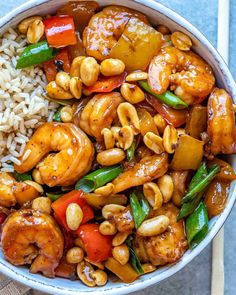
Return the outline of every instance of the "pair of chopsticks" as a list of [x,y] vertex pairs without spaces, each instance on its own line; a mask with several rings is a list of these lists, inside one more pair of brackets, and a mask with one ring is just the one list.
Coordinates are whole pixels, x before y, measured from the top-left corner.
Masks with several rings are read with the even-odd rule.
[[[224,295],[224,228],[222,228],[213,241],[212,246],[212,270],[211,291],[211,295]],[[218,25],[217,44],[217,48],[219,52],[225,61],[228,64],[229,46],[229,29],[230,7],[230,0],[218,0]]]

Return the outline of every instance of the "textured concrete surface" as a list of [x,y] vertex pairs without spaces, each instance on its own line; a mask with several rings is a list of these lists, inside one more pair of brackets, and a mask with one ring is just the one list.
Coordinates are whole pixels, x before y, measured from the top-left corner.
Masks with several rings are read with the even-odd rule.
[[[137,295],[152,295],[156,294],[161,295],[174,295],[178,294],[187,295],[210,295],[211,265],[211,247],[209,246],[192,262],[180,272],[157,286],[151,287],[143,291],[134,293]],[[160,2],[168,6],[183,16],[196,26],[212,43],[215,47],[217,40],[217,0],[161,0],[158,2]],[[236,295],[236,269],[235,264],[236,234],[236,209],[234,209],[227,221],[225,227],[225,278],[226,282],[225,287],[225,295]],[[235,47],[236,45],[236,39],[234,31],[236,27],[236,0],[231,0],[230,37],[230,68],[235,78],[236,78],[236,69],[235,65],[236,61]],[[24,0],[9,0],[5,1],[1,0],[0,7],[0,16],[11,10],[14,7],[26,1]]]

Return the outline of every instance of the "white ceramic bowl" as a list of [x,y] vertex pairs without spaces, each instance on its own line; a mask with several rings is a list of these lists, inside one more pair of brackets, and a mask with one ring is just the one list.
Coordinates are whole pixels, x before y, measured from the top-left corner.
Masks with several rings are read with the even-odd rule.
[[[231,187],[230,196],[225,209],[222,214],[211,220],[210,230],[206,238],[192,251],[187,251],[183,257],[176,264],[161,268],[154,272],[141,277],[136,281],[130,284],[116,283],[109,282],[106,286],[91,289],[83,285],[78,281],[72,281],[58,278],[54,279],[49,279],[39,275],[30,274],[27,268],[23,267],[16,267],[7,262],[0,251],[0,271],[11,278],[31,287],[52,294],[83,295],[93,293],[97,295],[117,294],[125,294],[146,288],[151,285],[158,283],[174,274],[180,270],[202,251],[210,242],[224,223],[230,212],[234,204],[236,197],[236,186],[234,182]],[[173,11],[158,3],[152,0],[119,0],[119,5],[126,6],[140,11],[147,15],[153,24],[165,24],[172,30],[179,30],[185,32],[192,38],[195,51],[210,63],[214,71],[218,86],[226,89],[232,96],[236,103],[236,86],[231,74],[226,65],[218,53],[202,34],[193,26],[187,21]],[[67,0],[31,0],[11,12],[0,20],[0,35],[10,27],[17,25],[23,19],[31,15],[40,14],[44,15],[55,12],[61,5],[68,2]],[[118,1],[104,0],[96,1],[101,5],[105,5],[116,4]],[[236,157],[233,156],[229,158],[235,169],[236,167]]]

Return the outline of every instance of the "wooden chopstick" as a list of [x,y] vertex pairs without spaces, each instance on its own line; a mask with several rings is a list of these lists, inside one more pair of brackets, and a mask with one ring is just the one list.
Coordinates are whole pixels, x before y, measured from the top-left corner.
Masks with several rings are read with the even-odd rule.
[[[222,228],[213,241],[212,248],[212,269],[211,290],[211,295],[224,295],[224,228]],[[230,0],[218,0],[218,25],[217,44],[217,48],[219,52],[225,61],[228,64],[229,48],[229,28],[230,6]]]

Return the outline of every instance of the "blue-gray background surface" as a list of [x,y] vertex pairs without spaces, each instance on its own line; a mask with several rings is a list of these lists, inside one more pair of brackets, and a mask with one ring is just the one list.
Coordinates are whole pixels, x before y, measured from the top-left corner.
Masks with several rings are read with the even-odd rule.
[[[210,294],[211,268],[211,246],[208,246],[199,256],[180,272],[161,284],[136,293],[136,295],[201,295],[206,295]],[[187,19],[199,29],[213,44],[216,48],[217,40],[217,28],[218,0],[159,0],[159,2],[173,9]],[[235,208],[228,219],[225,226],[225,295],[236,295],[236,208]],[[236,0],[231,0],[230,27],[230,69],[236,79],[236,38],[234,30],[236,29]],[[0,0],[0,16],[4,15],[14,7],[26,1],[27,0]]]

